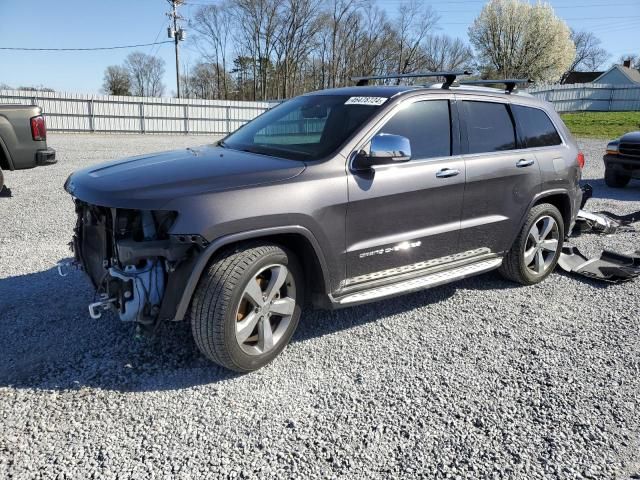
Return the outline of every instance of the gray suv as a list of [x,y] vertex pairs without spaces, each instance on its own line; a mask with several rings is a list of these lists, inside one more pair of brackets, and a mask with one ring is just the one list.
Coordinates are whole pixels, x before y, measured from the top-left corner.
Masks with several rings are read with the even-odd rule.
[[64,186],[74,198],[77,217],[73,246],[76,264],[88,274],[99,296],[88,308],[94,318],[109,309],[146,331],[165,321],[190,321],[197,346],[211,361],[244,373],[264,366],[285,348],[307,306],[338,308],[370,302],[446,283],[496,269],[507,279],[529,286],[545,279],[556,266],[563,242],[573,226],[582,195],[579,185],[584,158],[552,106],[525,94],[514,93],[509,82],[504,90],[447,82],[425,86],[359,86],[320,91],[297,97],[273,108],[214,145],[130,158],[84,169],[71,175]]

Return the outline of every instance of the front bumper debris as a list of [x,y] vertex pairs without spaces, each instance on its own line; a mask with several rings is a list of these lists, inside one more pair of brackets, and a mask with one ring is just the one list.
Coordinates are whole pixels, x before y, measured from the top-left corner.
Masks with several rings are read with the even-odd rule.
[[[600,255],[590,258],[581,253],[575,245],[565,242],[558,260],[558,266],[567,272],[575,273],[593,279],[614,283],[627,281],[640,276],[640,250],[631,253],[625,254],[604,250]],[[601,212],[595,213],[584,210],[585,203],[592,197],[593,188],[588,184],[582,187],[583,195],[581,206],[576,218],[576,222],[573,232],[573,236],[577,236],[583,233],[589,233],[610,235],[623,231],[637,231],[630,225],[640,220],[640,212],[621,216],[608,212]]]
[[622,224],[605,214],[588,212],[584,210],[580,210],[577,215],[576,222],[576,229],[580,232],[590,232],[602,234],[611,234],[616,233]]
[[593,279],[600,280],[612,283],[624,282],[640,276],[640,250],[629,254],[621,254],[605,250],[598,257],[588,258],[579,251],[578,248],[572,245],[566,244],[563,248],[557,264],[565,271],[579,274]]

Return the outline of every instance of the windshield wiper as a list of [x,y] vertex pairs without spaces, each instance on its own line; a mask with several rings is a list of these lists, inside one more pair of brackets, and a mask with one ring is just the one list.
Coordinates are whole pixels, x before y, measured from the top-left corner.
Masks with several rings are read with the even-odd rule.
[[219,140],[217,143],[217,147],[218,146],[222,148],[229,148],[223,140]]

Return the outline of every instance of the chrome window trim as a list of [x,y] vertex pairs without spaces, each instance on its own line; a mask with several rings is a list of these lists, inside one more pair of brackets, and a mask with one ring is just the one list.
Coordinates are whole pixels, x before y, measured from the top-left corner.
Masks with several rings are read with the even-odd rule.
[[[569,146],[564,135],[563,129],[559,128],[557,124],[545,109],[541,107],[519,102],[515,102],[510,98],[502,98],[490,96],[480,95],[469,93],[456,92],[455,96],[457,101],[480,101],[498,103],[502,103],[508,105],[515,105],[524,107],[533,108],[543,111],[552,123],[561,139],[561,143],[557,145],[540,147],[531,147],[515,149],[476,153],[468,153],[460,154],[465,158],[472,159],[481,156],[496,154],[504,154],[528,151],[534,152],[541,149],[551,149],[563,147],[569,149]],[[459,114],[464,117],[464,111]]]

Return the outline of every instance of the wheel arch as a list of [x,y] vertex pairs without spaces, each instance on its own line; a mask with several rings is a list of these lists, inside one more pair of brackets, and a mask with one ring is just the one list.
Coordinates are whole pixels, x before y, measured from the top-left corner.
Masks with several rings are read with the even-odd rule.
[[539,193],[533,198],[518,224],[518,228],[513,234],[510,245],[514,242],[525,223],[528,215],[532,208],[539,204],[546,203],[552,204],[559,210],[563,218],[565,237],[569,234],[572,224],[574,214],[571,205],[571,198],[569,192],[564,189],[558,189],[556,190],[551,190]]
[[556,207],[560,212],[563,218],[564,226],[565,236],[569,234],[572,222],[572,211],[571,200],[568,193],[564,190],[559,192],[549,192],[540,196],[541,197],[536,198],[530,208],[540,204],[547,203]]
[[[298,259],[305,274],[306,291],[311,295],[310,299],[314,300],[314,296],[326,297],[331,291],[328,268],[324,255],[316,238],[307,228],[298,225],[268,228],[231,234],[217,239],[207,246],[203,252],[199,255],[191,272],[177,306],[174,320],[179,321],[184,319],[187,313],[194,293],[201,276],[214,255],[223,248],[244,242],[259,240],[275,243],[292,251]],[[321,303],[319,298],[317,303]]]
[[7,170],[14,170],[13,163],[10,156],[5,144],[1,137],[0,139],[0,169]]

